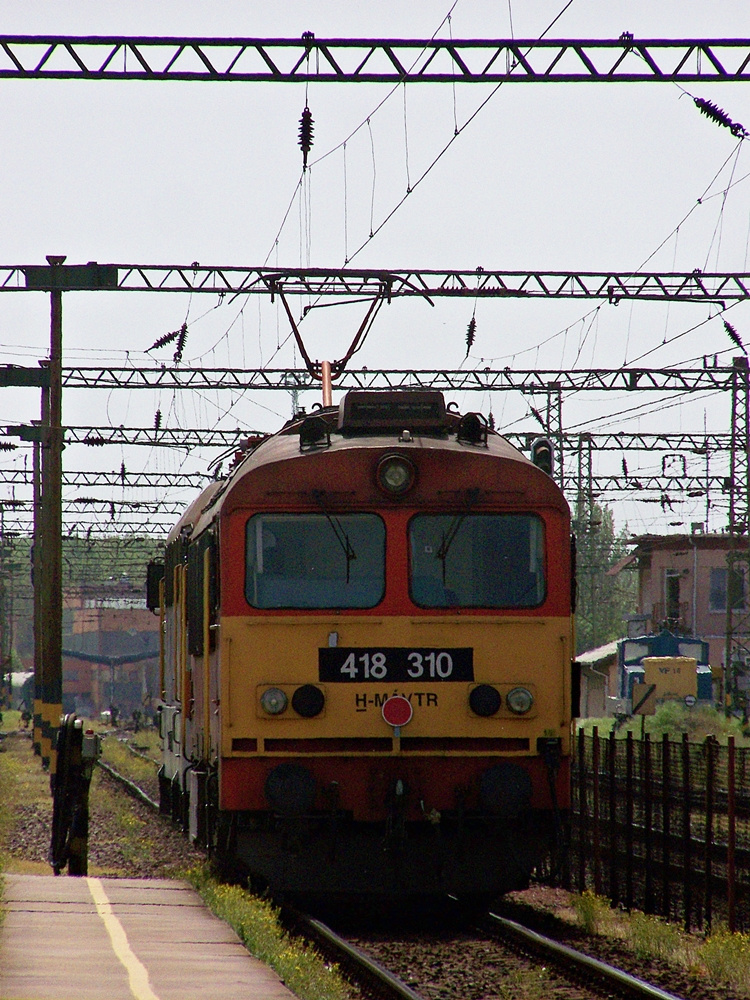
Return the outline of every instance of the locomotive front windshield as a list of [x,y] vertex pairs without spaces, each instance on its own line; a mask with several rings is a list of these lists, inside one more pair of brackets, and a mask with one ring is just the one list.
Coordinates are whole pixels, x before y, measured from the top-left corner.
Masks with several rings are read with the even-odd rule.
[[422,607],[444,607],[525,608],[539,606],[545,599],[544,552],[544,533],[542,520],[535,515],[505,514],[459,514],[453,515],[417,515],[410,521],[409,534],[411,561],[410,586],[413,602]]
[[251,606],[262,609],[299,608],[372,608],[381,602],[385,591],[385,525],[376,514],[291,513],[287,514],[257,514],[247,522],[246,546],[247,554],[246,597]]

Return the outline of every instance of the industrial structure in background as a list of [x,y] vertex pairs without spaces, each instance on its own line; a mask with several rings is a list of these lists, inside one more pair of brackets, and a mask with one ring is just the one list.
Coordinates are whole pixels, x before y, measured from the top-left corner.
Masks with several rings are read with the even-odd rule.
[[[0,36],[8,61],[0,71],[0,79],[186,81],[381,83],[499,84],[566,82],[736,82],[750,79],[747,39],[637,40],[629,31],[609,40],[458,40],[318,39],[307,30],[301,38],[287,39],[24,36]],[[165,268],[158,281],[149,281],[148,268],[93,264],[64,266],[65,257],[47,257],[49,267],[9,267],[0,272],[0,291],[38,290],[51,293],[51,352],[45,368],[0,372],[0,385],[35,385],[43,390],[39,426],[10,431],[35,442],[34,493],[28,513],[34,517],[35,730],[43,758],[54,768],[53,746],[62,704],[62,498],[62,290],[114,289],[164,291],[310,294],[308,276],[289,272],[270,276],[240,274],[239,288],[232,285],[237,269]],[[749,297],[747,276],[729,275],[608,275],[603,282],[594,275],[493,272],[488,284],[480,267],[470,283],[455,271],[444,281],[426,282],[414,271],[404,281],[382,271],[370,276],[378,298],[390,300],[394,294],[433,295],[606,298],[613,303],[625,298],[722,302]],[[723,487],[729,503],[726,593],[748,572],[748,552],[738,541],[750,530],[748,431],[748,371],[746,355],[718,378],[732,393],[730,468]],[[373,376],[414,388],[528,389],[531,380],[547,395],[546,417],[539,418],[558,451],[558,481],[565,486],[563,394],[581,373],[528,373],[526,385],[513,384],[514,373],[410,373],[359,373],[362,385],[346,385],[342,366],[339,388],[375,388]],[[738,686],[750,648],[750,616],[730,597],[726,603],[722,697],[728,708],[739,703]],[[689,373],[620,372],[574,388],[608,388],[624,376],[629,390],[654,389],[668,380],[711,381],[706,367]],[[579,513],[596,501],[590,451],[580,447],[576,491]],[[694,97],[697,110],[741,139],[748,133],[710,101]],[[240,387],[295,389],[293,374],[260,372],[255,385],[246,377]],[[349,296],[364,272],[339,273],[328,291]],[[139,505],[135,528],[154,531],[154,516],[163,505]],[[0,649],[0,666],[6,679],[11,668],[10,624],[5,624]],[[85,498],[92,529],[105,503],[114,519],[115,502]],[[92,388],[111,387],[110,373],[84,374]],[[5,524],[0,545],[4,548],[11,531],[30,531],[28,515],[16,528]],[[163,368],[148,375],[137,385],[175,373]],[[122,383],[144,375],[131,369]],[[703,488],[708,497],[711,487],[707,471]],[[645,486],[637,481],[626,485],[641,492]],[[12,497],[14,513],[24,510]],[[623,461],[624,482],[630,480]]]

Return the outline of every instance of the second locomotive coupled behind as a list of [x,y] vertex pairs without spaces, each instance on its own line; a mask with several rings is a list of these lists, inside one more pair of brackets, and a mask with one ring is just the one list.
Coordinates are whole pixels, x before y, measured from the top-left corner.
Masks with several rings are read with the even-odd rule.
[[560,839],[569,806],[573,566],[568,505],[554,481],[473,413],[452,412],[439,391],[390,392],[349,391],[340,405],[297,417],[242,458],[226,479],[211,484],[185,513],[168,537],[164,565],[151,567],[150,602],[162,615],[161,799],[192,835],[226,856],[239,858],[262,880],[278,891],[497,894],[526,885],[531,870]]

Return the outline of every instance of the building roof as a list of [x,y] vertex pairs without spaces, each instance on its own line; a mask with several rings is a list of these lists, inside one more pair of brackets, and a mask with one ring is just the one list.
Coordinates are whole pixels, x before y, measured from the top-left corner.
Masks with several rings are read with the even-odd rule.
[[617,640],[598,647],[581,653],[576,656],[576,662],[583,665],[593,667],[603,664],[616,658],[617,652],[618,641]]
[[647,534],[631,538],[628,543],[635,546],[642,551],[666,550],[696,547],[700,549],[713,550],[728,550],[733,542],[738,549],[746,549],[748,545],[747,537],[739,536],[733,536],[727,533],[703,533],[695,532],[664,535]]

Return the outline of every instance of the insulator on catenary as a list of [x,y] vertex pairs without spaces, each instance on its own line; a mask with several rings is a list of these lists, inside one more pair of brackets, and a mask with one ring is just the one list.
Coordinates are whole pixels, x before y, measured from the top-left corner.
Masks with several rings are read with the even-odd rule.
[[121,465],[120,473],[120,477],[122,485],[125,485],[127,475],[126,468],[124,460]]
[[475,341],[476,327],[476,320],[474,316],[472,316],[467,327],[466,340],[466,357],[468,357],[469,352]]
[[530,405],[529,406],[530,410],[535,419],[538,421],[542,428],[546,429],[546,425],[543,418],[537,409]]
[[181,362],[187,334],[187,324],[185,321],[177,333],[177,344],[173,359],[176,364]]
[[160,347],[167,345],[177,339],[181,331],[179,329],[168,333],[157,339],[146,352],[147,353]]
[[622,468],[623,476],[627,477],[628,475],[628,468],[626,460],[624,456],[622,458]]
[[305,106],[299,124],[299,133],[298,142],[303,154],[303,170],[306,170],[307,166],[308,155],[313,145],[313,140],[314,122],[309,107]]
[[161,426],[162,417],[161,410],[157,409],[155,413],[154,424],[154,430],[158,432]]
[[747,355],[747,351],[743,344],[739,335],[735,328],[727,320],[723,320],[723,324],[726,332],[729,337],[734,344]]
[[699,108],[700,112],[713,121],[722,126],[729,128],[732,134],[739,138],[748,138],[748,132],[741,123],[733,121],[726,112],[711,101],[700,98],[694,98],[695,105]]

